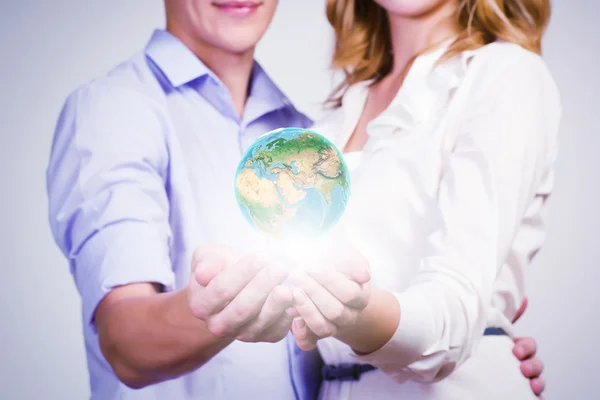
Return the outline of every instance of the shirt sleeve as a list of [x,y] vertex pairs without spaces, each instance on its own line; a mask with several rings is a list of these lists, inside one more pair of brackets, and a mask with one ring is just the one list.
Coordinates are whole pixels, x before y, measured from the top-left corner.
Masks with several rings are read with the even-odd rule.
[[536,196],[530,204],[520,225],[505,263],[501,269],[497,278],[494,283],[492,302],[494,316],[493,314],[487,319],[492,323],[498,321],[500,327],[507,326],[512,327],[512,321],[521,305],[525,295],[525,271],[544,243],[546,236],[546,214],[547,210],[546,203],[554,186],[554,170],[548,170],[539,187]]
[[165,134],[165,120],[161,116],[161,107],[151,98],[132,89],[117,88],[99,82],[95,82],[76,91],[66,101],[56,127],[47,174],[50,225],[56,242],[69,261],[72,274],[81,297],[84,323],[92,323],[95,309],[104,296],[114,287],[137,282],[157,282],[168,290],[172,288],[174,279],[169,256],[169,244],[171,233],[168,219],[169,205],[165,186],[168,163]]
[[510,253],[515,237],[531,203],[541,191],[542,182],[552,168],[560,114],[558,93],[543,61],[534,53],[523,52],[523,57],[500,63],[503,68],[495,74],[486,68],[475,85],[473,94],[465,104],[465,114],[459,123],[450,159],[440,179],[437,203],[442,221],[440,227],[430,238],[431,247],[427,257],[421,260],[419,271],[406,290],[396,294],[401,310],[399,326],[390,341],[373,353],[356,357],[362,362],[372,363],[398,382],[409,379],[421,382],[431,382],[444,378],[465,361],[481,338],[486,325],[495,282]]

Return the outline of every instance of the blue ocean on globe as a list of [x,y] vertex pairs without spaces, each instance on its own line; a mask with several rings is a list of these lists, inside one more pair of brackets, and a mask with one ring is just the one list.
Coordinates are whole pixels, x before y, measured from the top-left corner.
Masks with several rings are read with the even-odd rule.
[[327,232],[336,225],[346,209],[350,195],[350,180],[348,168],[341,153],[334,144],[318,133],[308,129],[291,127],[278,129],[264,134],[253,143],[244,154],[237,169],[235,179],[235,193],[237,201],[246,220],[257,230],[270,236],[283,237],[315,237]]

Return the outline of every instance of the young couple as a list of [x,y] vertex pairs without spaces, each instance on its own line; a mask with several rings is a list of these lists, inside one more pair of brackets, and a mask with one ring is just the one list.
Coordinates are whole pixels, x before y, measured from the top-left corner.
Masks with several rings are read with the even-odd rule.
[[543,242],[544,228],[540,214],[551,189],[560,110],[557,91],[539,54],[542,35],[550,14],[548,0],[328,0],[326,12],[337,37],[332,66],[346,71],[346,79],[330,99],[333,113],[313,127],[343,149],[352,173],[353,196],[341,226],[348,245],[303,272],[289,270],[268,255],[255,251],[263,243],[239,213],[232,190],[233,177],[242,153],[260,134],[285,126],[311,127],[312,123],[292,105],[253,59],[254,49],[272,19],[278,0],[166,0],[167,29],[156,31],[144,51],[69,95],[58,121],[47,174],[51,224],[55,239],[67,258],[81,297],[92,399],[312,399],[482,399],[535,398],[544,388],[533,339],[512,339],[511,325],[524,301],[524,270]]

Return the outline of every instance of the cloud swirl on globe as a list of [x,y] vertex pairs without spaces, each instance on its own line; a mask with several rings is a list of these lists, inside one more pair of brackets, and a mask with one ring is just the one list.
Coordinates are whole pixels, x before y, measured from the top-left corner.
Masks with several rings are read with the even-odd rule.
[[282,128],[264,134],[254,142],[244,154],[236,171],[235,184],[235,194],[242,213],[248,222],[259,231],[269,236],[281,238],[308,238],[315,237],[327,232],[336,225],[346,209],[350,194],[350,181],[348,169],[341,153],[334,144],[317,132],[301,128]]

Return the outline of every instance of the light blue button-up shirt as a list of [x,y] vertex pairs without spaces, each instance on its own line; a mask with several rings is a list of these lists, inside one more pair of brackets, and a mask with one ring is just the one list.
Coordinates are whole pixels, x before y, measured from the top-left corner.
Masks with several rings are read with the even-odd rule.
[[293,107],[257,63],[254,67],[249,95],[243,117],[238,117],[225,85],[184,44],[166,31],[159,30],[154,33],[145,50],[117,67],[105,76],[81,87],[69,96],[57,124],[47,175],[51,227],[56,241],[67,258],[81,298],[85,340],[93,399],[288,399],[313,397],[316,373],[314,354],[304,355],[287,339],[275,344],[234,342],[202,367],[188,375],[138,390],[130,389],[119,381],[100,351],[93,319],[94,310],[105,294],[115,286],[137,282],[159,282],[171,291],[187,286],[192,252],[201,243],[219,243],[250,251],[262,242],[244,220],[235,200],[233,188],[235,170],[244,150],[263,133],[284,126],[308,126],[311,121]]

